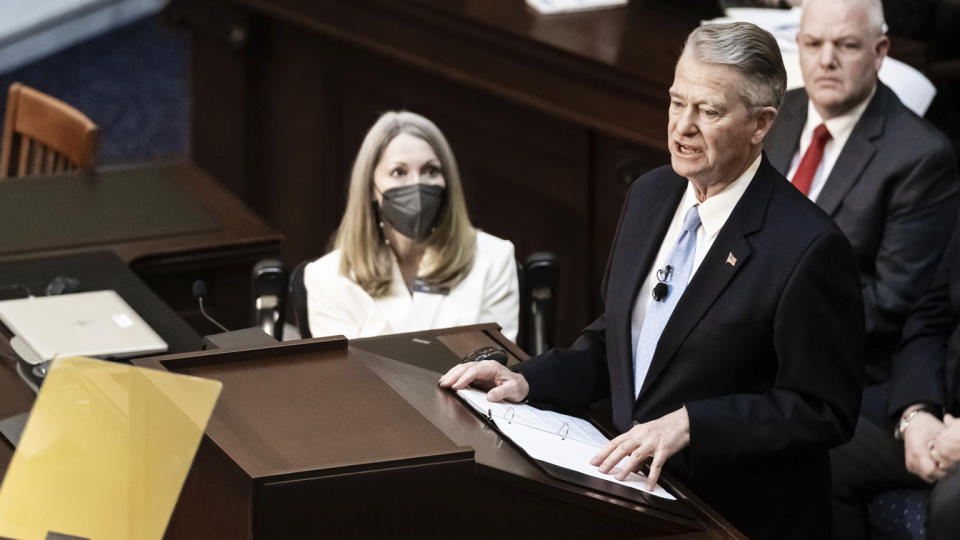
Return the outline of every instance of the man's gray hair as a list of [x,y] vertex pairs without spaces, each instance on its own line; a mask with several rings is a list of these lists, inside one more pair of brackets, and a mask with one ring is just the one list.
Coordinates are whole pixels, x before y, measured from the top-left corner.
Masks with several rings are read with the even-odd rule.
[[778,44],[772,34],[751,23],[741,22],[718,24],[706,24],[699,27],[689,34],[681,56],[688,52],[699,62],[706,63],[728,65],[740,73],[743,79],[741,94],[748,107],[762,107],[771,106],[779,109],[786,90],[786,73]]

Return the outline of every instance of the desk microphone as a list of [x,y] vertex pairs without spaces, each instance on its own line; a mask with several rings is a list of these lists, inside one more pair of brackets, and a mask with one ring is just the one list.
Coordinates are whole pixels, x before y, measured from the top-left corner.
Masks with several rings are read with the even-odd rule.
[[224,332],[229,332],[229,330],[206,313],[203,303],[203,299],[207,292],[207,284],[202,280],[198,280],[193,283],[192,290],[193,297],[197,299],[202,316]]

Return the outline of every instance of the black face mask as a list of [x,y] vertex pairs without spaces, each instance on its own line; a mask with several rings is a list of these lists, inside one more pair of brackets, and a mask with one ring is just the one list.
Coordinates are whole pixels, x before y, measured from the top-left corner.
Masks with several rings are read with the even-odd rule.
[[429,236],[443,203],[443,187],[435,185],[422,184],[418,183],[394,188],[382,192],[382,201],[380,205],[380,211],[381,217],[400,233],[409,238],[416,240],[421,240]]

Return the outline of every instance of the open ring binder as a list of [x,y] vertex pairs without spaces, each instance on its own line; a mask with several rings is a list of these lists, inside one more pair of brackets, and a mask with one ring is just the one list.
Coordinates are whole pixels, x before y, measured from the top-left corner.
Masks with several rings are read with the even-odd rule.
[[[527,428],[544,432],[559,436],[561,440],[566,440],[570,435],[571,428],[570,423],[563,420],[555,430],[548,428],[529,422],[525,422],[517,417],[516,409],[510,405],[500,404],[498,411],[495,415],[493,407],[487,407],[485,416],[487,421],[492,423],[497,428],[496,419],[501,418],[508,424],[512,424],[516,423]],[[589,437],[580,437],[575,439],[586,444],[594,444],[600,440],[599,438]]]
[[[675,497],[658,485],[652,492],[645,488],[646,477],[640,473],[630,473],[625,481],[616,480],[613,474],[602,474],[588,462],[610,441],[589,422],[583,419],[550,411],[542,410],[527,404],[495,403],[487,401],[485,393],[474,389],[457,390],[457,395],[468,404],[486,421],[515,446],[528,456],[548,474],[556,478],[629,499],[646,501],[650,494],[675,502]],[[677,514],[685,515],[688,511],[678,503]]]

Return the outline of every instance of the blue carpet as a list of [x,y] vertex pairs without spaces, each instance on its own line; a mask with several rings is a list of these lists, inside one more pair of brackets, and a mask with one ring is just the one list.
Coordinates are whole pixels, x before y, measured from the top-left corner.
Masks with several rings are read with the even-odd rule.
[[184,156],[188,153],[189,115],[188,64],[188,35],[165,25],[159,16],[151,16],[78,44],[53,55],[0,76],[0,110],[5,110],[7,89],[12,82],[18,81],[65,101],[80,110],[99,126],[101,134],[98,160],[100,164],[145,161]]

